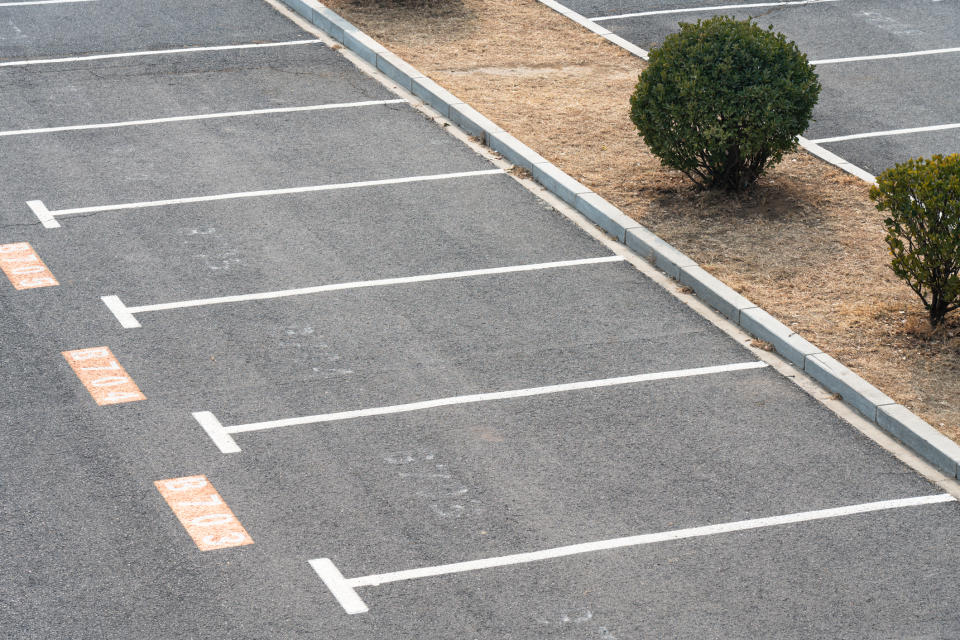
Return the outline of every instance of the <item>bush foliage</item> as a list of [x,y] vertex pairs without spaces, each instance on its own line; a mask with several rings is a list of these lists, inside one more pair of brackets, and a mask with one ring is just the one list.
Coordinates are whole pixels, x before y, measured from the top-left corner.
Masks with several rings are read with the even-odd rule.
[[871,189],[870,195],[879,210],[890,212],[884,222],[887,230],[886,241],[892,256],[891,266],[895,274],[906,282],[920,298],[928,312],[931,325],[936,328],[948,313],[960,307],[960,154],[945,156],[934,155],[930,160],[913,159],[886,170],[877,177],[877,185]]
[[648,68],[641,75],[631,100],[631,118],[650,149],[664,164],[681,171],[702,187],[739,191],[753,184],[764,170],[780,161],[784,153],[796,148],[796,139],[807,127],[822,86],[806,56],[781,34],[763,29],[752,22],[719,16],[692,24],[682,23],[680,32],[666,37],[662,46],[652,51]]

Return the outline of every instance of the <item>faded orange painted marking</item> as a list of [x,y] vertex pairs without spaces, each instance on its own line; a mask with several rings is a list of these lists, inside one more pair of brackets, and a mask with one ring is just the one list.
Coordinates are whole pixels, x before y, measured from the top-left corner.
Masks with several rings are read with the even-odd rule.
[[192,476],[156,481],[155,485],[181,523],[201,551],[233,547],[250,544],[254,542],[225,502],[204,475]]
[[16,289],[20,290],[60,285],[47,267],[39,257],[29,243],[22,242],[0,245],[0,268],[5,274]]
[[96,402],[100,406],[134,401],[145,400],[145,396],[119,363],[107,346],[69,351],[64,351],[63,355]]

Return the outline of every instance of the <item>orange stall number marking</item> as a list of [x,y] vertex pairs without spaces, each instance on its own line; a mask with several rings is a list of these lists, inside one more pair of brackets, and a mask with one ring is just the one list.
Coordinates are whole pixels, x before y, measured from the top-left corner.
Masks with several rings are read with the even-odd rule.
[[29,289],[59,285],[59,283],[28,242],[17,243],[0,245],[0,268],[17,290]]
[[65,358],[98,405],[101,406],[147,399],[116,359],[108,347],[98,347],[62,352]]
[[254,542],[219,494],[204,475],[155,481],[155,485],[183,526],[201,551],[227,548],[251,544]]

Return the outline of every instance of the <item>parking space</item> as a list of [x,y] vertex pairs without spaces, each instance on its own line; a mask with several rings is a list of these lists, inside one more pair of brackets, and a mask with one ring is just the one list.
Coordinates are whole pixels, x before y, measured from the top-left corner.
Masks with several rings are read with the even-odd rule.
[[67,56],[82,56],[206,46],[243,45],[303,39],[308,36],[302,30],[267,6],[248,9],[228,0],[199,3],[188,0],[165,0],[161,8],[150,0],[91,0],[87,2],[36,4],[3,3],[0,8],[0,63]]
[[[5,81],[18,87],[18,92],[5,92],[0,98],[0,131],[5,136],[28,130],[110,123],[124,123],[154,119],[276,108],[292,108],[397,98],[377,83],[352,84],[336,80],[349,70],[349,63],[322,43],[312,39],[290,45],[218,50],[186,50],[180,53],[27,66],[0,67]],[[313,78],[314,82],[302,82],[303,75]]]
[[[777,371],[506,172],[321,43],[1,66],[0,157],[7,158],[0,202],[0,288],[0,380],[5,428],[0,431],[0,526],[10,567],[0,577],[0,626],[13,637],[619,638],[697,635],[782,637],[957,635],[947,578],[959,566],[956,501],[856,430]],[[313,38],[263,2],[233,2],[214,18],[169,0],[112,10],[113,35],[77,18],[75,35],[21,54],[44,57],[88,51],[156,50],[191,35],[191,46]],[[55,280],[43,286],[16,286],[25,275]],[[56,29],[35,5],[32,25]],[[44,270],[26,275],[3,255]],[[66,13],[108,2],[63,4]]]
[[[568,0],[563,4],[648,51],[678,29],[678,22],[692,22],[718,15],[731,15],[739,19],[754,18],[763,28],[769,25],[795,42],[816,67],[824,87],[807,138],[873,174],[908,158],[958,152],[955,128],[960,122],[953,82],[943,80],[957,78],[960,67],[960,10],[955,3],[919,0],[909,2],[850,0],[829,0],[778,2],[726,2],[714,0],[692,3],[610,0]],[[842,136],[858,136],[856,144],[832,140]],[[929,128],[922,132],[902,131],[921,127]]]

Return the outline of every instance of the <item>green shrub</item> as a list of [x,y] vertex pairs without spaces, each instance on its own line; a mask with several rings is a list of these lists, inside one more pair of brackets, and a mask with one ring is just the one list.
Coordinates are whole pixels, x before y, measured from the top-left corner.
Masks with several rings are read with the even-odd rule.
[[886,170],[877,177],[877,185],[871,189],[870,196],[876,203],[878,210],[891,212],[884,222],[887,231],[886,240],[892,256],[891,266],[895,274],[906,282],[921,299],[928,312],[931,326],[936,328],[948,313],[960,307],[960,154],[945,156],[934,155],[930,160],[913,159]]
[[664,165],[680,170],[701,187],[739,191],[753,184],[765,169],[780,161],[784,153],[796,148],[796,137],[806,129],[822,87],[811,65],[793,42],[788,42],[782,34],[763,29],[752,22],[719,16],[692,24],[681,23],[679,33],[668,36],[660,47],[651,52],[649,66],[641,75],[631,100],[631,118],[652,152],[659,157]]

